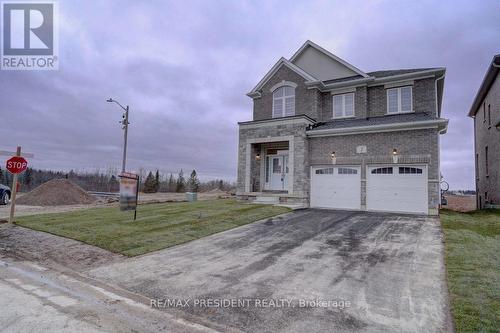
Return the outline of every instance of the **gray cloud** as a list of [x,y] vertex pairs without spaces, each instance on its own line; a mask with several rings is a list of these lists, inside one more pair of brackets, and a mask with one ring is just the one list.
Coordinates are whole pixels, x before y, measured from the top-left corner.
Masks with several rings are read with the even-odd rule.
[[443,115],[450,119],[449,131],[442,139],[442,172],[453,188],[473,188],[472,121],[466,114],[493,54],[500,52],[496,43],[500,38],[500,5],[498,1],[386,2],[271,2],[143,1],[69,2],[60,2],[60,70],[55,72],[0,72],[0,149],[11,149],[18,144],[37,155],[32,164],[36,167],[68,170],[119,167],[121,160],[122,132],[118,122],[121,118],[121,109],[104,101],[111,96],[131,106],[129,169],[156,168],[166,172],[196,168],[203,178],[221,177],[232,181],[236,176],[237,148],[237,122],[251,119],[252,102],[245,95],[281,56],[289,57],[308,38],[366,71],[391,68],[447,66]]

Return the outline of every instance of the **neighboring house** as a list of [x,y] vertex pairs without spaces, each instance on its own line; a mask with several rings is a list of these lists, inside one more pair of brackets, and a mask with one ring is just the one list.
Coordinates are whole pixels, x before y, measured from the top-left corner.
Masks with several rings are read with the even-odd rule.
[[490,207],[500,208],[500,80],[499,76],[500,62],[500,54],[494,56],[477,94],[471,107],[468,116],[474,119],[475,172],[477,205],[479,209]]
[[385,70],[366,73],[308,40],[289,60],[281,58],[248,95],[254,100],[253,121],[239,122],[239,146],[237,195],[240,199],[261,202],[277,202],[322,208],[438,214],[440,200],[439,135],[446,132],[448,120],[440,118],[445,68]]

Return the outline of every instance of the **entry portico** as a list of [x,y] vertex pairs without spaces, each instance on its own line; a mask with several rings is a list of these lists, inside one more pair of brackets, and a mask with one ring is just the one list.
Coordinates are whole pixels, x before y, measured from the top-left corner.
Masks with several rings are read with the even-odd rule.
[[265,121],[252,121],[239,123],[240,127],[239,160],[239,168],[244,170],[238,179],[238,183],[245,189],[244,193],[238,193],[238,195],[257,197],[264,195],[276,198],[277,202],[300,203],[306,203],[308,191],[306,187],[308,183],[304,178],[307,173],[307,160],[305,155],[306,147],[306,127],[315,122],[307,116],[293,116]]

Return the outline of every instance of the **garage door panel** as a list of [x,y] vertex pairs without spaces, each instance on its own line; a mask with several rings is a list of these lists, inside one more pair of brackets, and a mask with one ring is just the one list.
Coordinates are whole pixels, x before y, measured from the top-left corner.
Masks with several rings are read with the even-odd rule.
[[[311,174],[311,207],[316,207],[338,209],[360,209],[360,179],[361,169],[358,167],[313,167]],[[325,172],[319,174],[316,172]]]
[[408,166],[391,166],[387,167],[381,166],[371,166],[367,168],[367,210],[418,213],[427,214],[428,210],[427,166]]

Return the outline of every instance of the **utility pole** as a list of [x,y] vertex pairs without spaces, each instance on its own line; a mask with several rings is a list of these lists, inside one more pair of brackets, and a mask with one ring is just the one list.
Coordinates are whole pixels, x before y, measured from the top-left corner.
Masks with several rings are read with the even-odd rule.
[[124,132],[124,147],[123,152],[122,169],[122,173],[126,171],[126,161],[127,149],[128,131],[128,127],[129,121],[128,123],[129,111],[129,107],[127,104],[126,108],[123,121],[122,121]]
[[124,146],[123,151],[122,168],[122,172],[123,174],[126,170],[126,166],[127,146],[128,137],[129,113],[129,106],[124,107],[117,101],[110,98],[106,101],[109,102],[113,102],[120,106],[125,112],[122,116],[123,120],[119,122],[123,125],[122,129],[124,130]]

